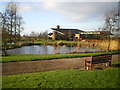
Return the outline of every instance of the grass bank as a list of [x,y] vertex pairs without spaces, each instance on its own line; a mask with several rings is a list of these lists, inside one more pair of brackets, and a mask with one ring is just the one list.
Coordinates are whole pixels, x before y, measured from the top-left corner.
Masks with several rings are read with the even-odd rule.
[[93,71],[86,71],[72,70],[74,69],[68,70],[60,70],[45,72],[36,73],[22,74],[16,75],[2,76],[2,87],[5,88],[120,88],[120,84],[118,76],[118,74],[120,70],[120,68],[112,68],[110,69],[101,70]]
[[86,46],[84,45],[89,44],[90,46],[90,42],[83,42],[85,43],[78,41],[80,42],[75,41],[71,41],[61,40],[49,40],[45,41],[36,41],[32,44],[43,45],[47,45],[60,46],[57,44],[62,43],[67,46],[82,46],[80,45]]
[[120,54],[120,51],[115,51],[113,52],[102,52],[92,53],[88,53],[74,54],[36,54],[38,55],[32,54],[33,55],[27,54],[18,54],[20,55],[16,54],[17,55],[4,56],[2,57],[2,61],[0,61],[5,63],[6,62],[12,62],[23,61],[27,61],[42,60],[56,59],[63,58],[73,58],[82,57],[86,57],[95,55],[110,54]]
[[7,44],[6,46],[6,50],[10,49],[19,48],[23,46],[21,45],[11,44]]

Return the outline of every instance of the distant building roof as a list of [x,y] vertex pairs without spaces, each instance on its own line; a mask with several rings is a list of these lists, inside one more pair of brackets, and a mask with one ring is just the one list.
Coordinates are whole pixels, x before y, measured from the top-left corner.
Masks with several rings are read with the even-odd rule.
[[69,28],[71,29],[67,28],[62,28],[58,29],[56,28],[52,28],[50,29],[59,31],[64,30],[74,30],[82,32],[84,32],[84,31],[77,29],[73,29]]
[[89,31],[87,32],[81,32],[81,34],[100,34],[100,31]]
[[78,29],[74,29],[62,28],[58,29],[56,28],[52,28],[50,29],[55,30],[63,33],[66,34],[69,32],[72,34],[79,33],[80,35],[81,32],[85,32],[83,31]]

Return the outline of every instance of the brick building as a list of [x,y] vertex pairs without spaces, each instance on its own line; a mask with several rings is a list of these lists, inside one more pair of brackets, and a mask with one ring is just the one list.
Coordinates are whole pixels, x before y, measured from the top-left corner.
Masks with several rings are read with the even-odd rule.
[[59,24],[58,26],[57,24],[56,28],[51,28],[53,31],[53,33],[49,33],[49,38],[56,40],[76,40],[89,39],[99,39],[100,38],[100,34],[102,34],[98,31],[91,31],[87,32],[82,30],[76,29],[61,28],[60,28]]

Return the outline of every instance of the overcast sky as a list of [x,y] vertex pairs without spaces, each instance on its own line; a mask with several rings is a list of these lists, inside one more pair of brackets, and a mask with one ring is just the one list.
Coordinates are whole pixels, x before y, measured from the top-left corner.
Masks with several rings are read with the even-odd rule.
[[[23,19],[25,23],[23,26],[24,26],[24,30],[22,33],[22,34],[26,34],[32,32],[30,31],[41,32],[47,30],[51,31],[50,30],[50,28],[55,27],[57,26],[55,25],[60,25],[62,29],[63,28],[75,28],[80,29],[86,31],[91,31],[98,30],[96,29],[104,24],[104,12],[113,8],[116,8],[118,5],[117,0],[104,0],[108,2],[100,2],[101,0],[98,2],[88,2],[85,0],[87,2],[82,2],[75,0],[74,1],[72,0],[67,1],[65,0],[67,2],[60,1],[62,2],[54,2],[49,2],[46,0],[46,2],[43,1],[39,2],[41,0],[36,0],[36,2],[32,0],[24,0],[24,2],[21,2],[21,0],[18,4],[19,8],[19,12],[23,18]],[[0,11],[3,12],[6,4],[8,4],[4,1],[9,1],[11,0],[6,0],[2,1],[0,0]],[[18,0],[13,0],[16,1]],[[112,2],[115,1],[117,2]],[[91,0],[93,1],[95,0]]]

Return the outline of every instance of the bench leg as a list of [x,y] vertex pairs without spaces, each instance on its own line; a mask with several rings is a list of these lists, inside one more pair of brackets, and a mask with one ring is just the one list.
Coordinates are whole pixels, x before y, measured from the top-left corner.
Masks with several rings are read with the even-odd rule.
[[90,65],[90,71],[92,71],[92,62]]
[[111,68],[111,61],[109,61],[109,65]]
[[86,69],[86,59],[84,62],[84,69]]

